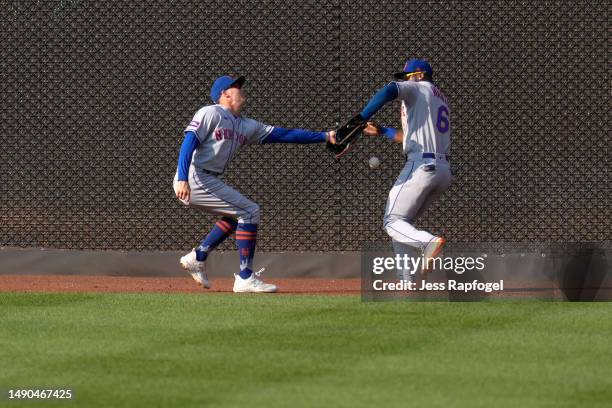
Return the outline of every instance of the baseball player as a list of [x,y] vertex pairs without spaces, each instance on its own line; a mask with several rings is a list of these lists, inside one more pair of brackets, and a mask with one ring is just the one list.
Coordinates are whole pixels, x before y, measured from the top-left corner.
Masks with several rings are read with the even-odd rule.
[[214,81],[210,95],[214,105],[206,106],[198,110],[185,130],[185,136],[180,150],[177,169],[173,184],[175,194],[182,203],[198,210],[217,215],[221,217],[210,232],[197,247],[180,259],[180,263],[192,276],[194,280],[206,288],[211,288],[205,269],[205,262],[210,252],[231,235],[235,233],[240,259],[239,272],[235,274],[233,292],[276,292],[277,286],[262,282],[261,271],[253,272],[253,259],[255,252],[258,225],[260,220],[260,206],[224,183],[219,177],[225,172],[238,149],[249,144],[286,143],[319,143],[329,141],[334,142],[334,132],[316,132],[299,129],[286,129],[270,126],[242,116],[240,112],[246,101],[246,95],[243,88],[245,77],[221,76]]
[[[433,71],[429,63],[420,59],[410,59],[405,65],[403,71],[394,75],[399,81],[390,83],[378,91],[370,100],[360,114],[365,122],[387,103],[397,99],[401,100],[401,117],[402,129],[380,127],[371,121],[364,130],[364,134],[371,136],[383,135],[390,139],[403,144],[403,151],[407,158],[407,162],[389,193],[384,219],[384,228],[392,239],[396,253],[415,253],[411,248],[422,251],[424,261],[421,270],[423,276],[430,272],[431,262],[427,260],[438,255],[445,243],[444,238],[435,236],[428,232],[414,227],[413,222],[451,185],[451,172],[449,158],[451,139],[451,124],[449,103],[446,97],[432,81]],[[415,271],[401,271],[401,279],[412,279]]]

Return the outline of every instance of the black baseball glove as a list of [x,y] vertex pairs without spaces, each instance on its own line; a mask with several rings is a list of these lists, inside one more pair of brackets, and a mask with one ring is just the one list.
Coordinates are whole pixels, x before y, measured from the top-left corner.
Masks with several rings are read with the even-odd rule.
[[361,131],[367,126],[367,123],[361,115],[357,114],[342,126],[337,129],[335,137],[336,139],[336,143],[327,142],[327,148],[333,153],[337,159],[350,151],[354,145],[354,144],[362,135]]

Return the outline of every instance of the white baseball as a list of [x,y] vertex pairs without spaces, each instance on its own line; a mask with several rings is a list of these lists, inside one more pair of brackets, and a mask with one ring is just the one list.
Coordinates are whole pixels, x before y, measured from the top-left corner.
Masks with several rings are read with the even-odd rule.
[[369,167],[372,169],[378,168],[380,166],[381,162],[379,158],[375,157],[371,157],[369,160]]

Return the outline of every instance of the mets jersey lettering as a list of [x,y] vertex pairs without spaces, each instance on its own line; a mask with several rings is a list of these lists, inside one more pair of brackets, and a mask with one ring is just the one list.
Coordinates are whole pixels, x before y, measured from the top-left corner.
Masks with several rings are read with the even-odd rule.
[[193,153],[192,163],[195,167],[221,173],[225,170],[240,147],[249,144],[260,144],[265,137],[272,131],[273,127],[242,116],[235,116],[227,109],[219,105],[210,105],[202,108],[196,112],[193,119],[184,131],[195,132],[200,144]]
[[246,136],[242,134],[234,132],[234,129],[216,129],[214,132],[214,137],[216,141],[227,140],[236,140],[242,145],[246,144],[247,140]]

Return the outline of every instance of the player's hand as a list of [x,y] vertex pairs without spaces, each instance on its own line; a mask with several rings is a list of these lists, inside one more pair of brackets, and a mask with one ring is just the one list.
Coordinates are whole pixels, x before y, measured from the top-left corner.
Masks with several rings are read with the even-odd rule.
[[190,189],[189,182],[187,181],[178,181],[176,192],[176,196],[180,199],[184,201],[189,201],[190,193]]
[[332,130],[333,131],[328,131],[326,137],[326,141],[332,144],[336,144],[336,131]]
[[374,122],[367,122],[367,126],[363,129],[362,133],[368,136],[379,136],[381,135],[381,131],[379,125],[378,125]]

